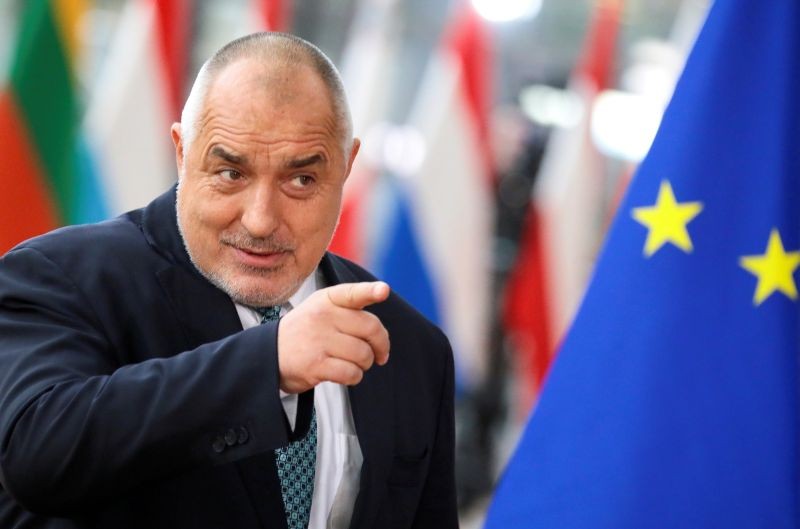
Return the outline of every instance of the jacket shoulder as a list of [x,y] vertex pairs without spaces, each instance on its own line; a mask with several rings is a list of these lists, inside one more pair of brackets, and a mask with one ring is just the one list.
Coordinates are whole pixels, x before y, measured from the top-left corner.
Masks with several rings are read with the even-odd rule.
[[113,219],[93,224],[66,226],[25,241],[10,250],[7,255],[22,253],[26,250],[33,250],[67,270],[77,267],[85,267],[93,263],[131,263],[131,259],[140,258],[148,244],[142,233],[138,220],[141,216],[138,210]]

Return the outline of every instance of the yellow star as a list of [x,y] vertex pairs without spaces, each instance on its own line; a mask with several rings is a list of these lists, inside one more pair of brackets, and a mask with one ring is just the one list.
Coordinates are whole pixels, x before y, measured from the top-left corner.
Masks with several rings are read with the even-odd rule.
[[798,293],[793,277],[794,272],[800,264],[800,250],[786,253],[779,233],[774,227],[771,231],[765,254],[759,255],[744,256],[740,258],[739,262],[742,267],[757,277],[758,281],[754,297],[754,303],[757,307],[774,292],[780,291],[793,300],[797,299]]
[[693,248],[692,243],[686,228],[687,224],[697,216],[703,209],[703,204],[699,202],[690,202],[678,203],[676,199],[669,181],[665,180],[661,182],[655,206],[633,208],[632,217],[649,230],[644,249],[645,256],[650,257],[664,245],[669,242],[688,254]]

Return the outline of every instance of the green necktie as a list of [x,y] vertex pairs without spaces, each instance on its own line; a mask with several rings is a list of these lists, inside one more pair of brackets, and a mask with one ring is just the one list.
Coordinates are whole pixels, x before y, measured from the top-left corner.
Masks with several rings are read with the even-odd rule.
[[[289,529],[306,529],[308,526],[314,487],[314,480],[316,460],[317,428],[316,416],[313,406],[313,393],[311,393],[311,421],[306,435],[302,438],[294,440],[287,446],[275,450],[276,464],[281,486],[281,492]],[[261,315],[261,323],[278,320],[280,315],[280,306],[254,309]],[[298,416],[300,409],[300,401],[298,407]]]

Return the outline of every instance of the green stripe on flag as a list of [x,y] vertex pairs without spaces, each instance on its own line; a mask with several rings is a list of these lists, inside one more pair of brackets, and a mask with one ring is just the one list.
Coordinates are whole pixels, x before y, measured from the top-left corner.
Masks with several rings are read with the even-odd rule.
[[77,215],[76,206],[77,171],[76,142],[78,114],[72,76],[63,43],[59,33],[52,3],[47,0],[29,0],[25,6],[10,78],[12,90],[50,184],[63,221],[67,223],[73,222]]

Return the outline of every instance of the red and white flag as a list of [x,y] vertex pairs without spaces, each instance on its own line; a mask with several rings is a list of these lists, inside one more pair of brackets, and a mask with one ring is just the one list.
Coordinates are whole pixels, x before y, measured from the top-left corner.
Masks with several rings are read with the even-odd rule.
[[592,106],[599,92],[609,86],[613,69],[616,42],[623,0],[597,0],[595,11],[580,58],[569,80],[568,90],[575,95],[580,103],[580,119],[569,126],[553,129],[534,187],[531,207],[517,261],[506,290],[505,325],[520,354],[519,365],[527,370],[528,388],[537,391],[549,366],[558,343],[572,320],[585,290],[603,234],[604,222],[604,171],[602,157],[593,144],[590,135],[590,121]]
[[453,345],[457,371],[464,385],[473,386],[480,383],[486,375],[491,301],[491,269],[494,210],[492,161],[489,140],[489,113],[492,64],[489,33],[484,21],[465,3],[446,32],[444,42],[429,63],[410,122],[425,139],[426,153],[421,166],[409,181],[411,209],[418,231],[417,235],[439,305],[440,320]]
[[374,192],[383,167],[383,135],[378,132],[389,112],[389,106],[392,89],[390,85],[397,34],[392,25],[398,0],[361,0],[341,62],[341,72],[352,115],[354,136],[361,139],[362,145],[345,186],[339,223],[330,246],[331,251],[367,266],[373,257],[376,226],[382,225],[379,219],[381,211],[374,211]]
[[246,16],[245,34],[257,31],[288,31],[291,26],[291,22],[293,13],[292,9],[293,7],[291,0],[250,0]]
[[120,17],[119,25],[92,96],[84,125],[87,141],[108,201],[110,213],[115,214],[145,205],[175,181],[176,175],[175,158],[169,130],[172,123],[179,119],[188,57],[192,0],[134,0],[126,4]]

